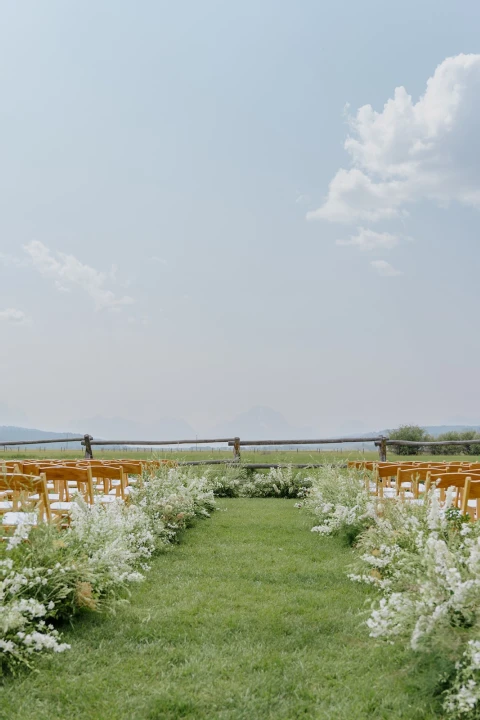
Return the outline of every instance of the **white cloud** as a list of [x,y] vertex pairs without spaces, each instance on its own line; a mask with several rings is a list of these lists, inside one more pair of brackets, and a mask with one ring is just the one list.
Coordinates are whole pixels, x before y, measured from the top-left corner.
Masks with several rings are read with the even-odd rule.
[[105,287],[105,283],[112,273],[108,275],[80,262],[75,256],[58,252],[55,257],[50,250],[42,243],[38,241],[33,241],[24,246],[25,251],[36,269],[44,276],[53,279],[57,289],[62,292],[69,292],[73,286],[79,286],[91,297],[97,310],[106,309],[117,309],[122,306],[131,304],[135,301],[129,296],[117,297],[113,292]]
[[381,233],[360,227],[357,230],[358,235],[351,235],[349,239],[339,239],[336,241],[336,245],[355,246],[364,251],[367,251],[381,249],[391,249],[400,243],[400,236],[391,234],[386,232]]
[[386,261],[382,260],[371,261],[372,266],[380,276],[387,277],[391,277],[398,276],[403,274],[402,272],[394,268],[391,264]]
[[330,183],[327,197],[323,205],[318,210],[307,212],[307,219],[323,219],[333,222],[350,223],[359,222],[377,222],[378,220],[395,218],[401,214],[400,207],[409,200],[408,188],[404,182],[396,181],[380,183],[376,182],[366,174],[357,168],[349,170],[340,169]]
[[9,308],[0,311],[0,320],[3,320],[11,324],[16,325],[26,324],[27,320],[27,317],[23,311],[13,308]]
[[307,217],[324,219],[333,222],[376,222],[406,214],[408,204],[427,199],[445,207],[453,201],[480,209],[480,146],[478,142],[478,118],[480,114],[480,54],[462,54],[443,61],[428,80],[424,94],[415,104],[404,87],[398,87],[379,113],[369,105],[362,106],[349,120],[350,133],[345,142],[345,148],[350,157],[350,168],[338,170],[330,183],[327,195],[322,205],[315,211],[308,213]]

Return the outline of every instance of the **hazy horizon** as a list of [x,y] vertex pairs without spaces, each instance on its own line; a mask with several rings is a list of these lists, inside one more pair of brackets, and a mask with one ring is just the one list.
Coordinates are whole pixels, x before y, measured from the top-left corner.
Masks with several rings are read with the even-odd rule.
[[[194,443],[196,438],[214,438],[239,436],[243,439],[259,440],[264,439],[292,440],[337,437],[367,436],[372,433],[384,433],[396,428],[399,424],[386,427],[362,427],[345,423],[342,429],[336,433],[319,431],[313,426],[297,426],[290,424],[282,414],[272,408],[257,406],[227,421],[208,428],[206,432],[201,433],[181,418],[163,417],[150,423],[133,421],[127,418],[97,416],[81,420],[74,426],[67,428],[30,427],[21,423],[17,425],[2,422],[0,412],[0,428],[14,428],[51,433],[73,433],[79,436],[88,433],[97,439],[101,438],[111,440],[190,440]],[[429,431],[434,429],[438,432],[463,429],[480,428],[480,423],[462,422],[461,418],[457,421],[435,425],[418,423]],[[0,436],[4,440],[14,440],[31,439],[11,431]]]
[[450,2],[386,4],[376,0],[321,5],[313,1],[222,3],[218,0],[195,3],[84,1],[38,3],[28,0],[0,8],[1,101],[0,238],[1,423],[68,432],[90,418],[114,418],[153,428],[164,418],[176,418],[204,436],[258,405],[279,412],[292,427],[308,427],[323,436],[366,431],[412,422],[424,425],[480,425],[477,363],[480,347],[477,325],[480,197],[477,129],[480,79],[479,5],[469,1],[455,8]]

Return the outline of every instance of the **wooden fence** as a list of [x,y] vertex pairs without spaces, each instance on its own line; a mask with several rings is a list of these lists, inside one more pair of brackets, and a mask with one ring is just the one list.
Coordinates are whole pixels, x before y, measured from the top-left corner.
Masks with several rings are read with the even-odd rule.
[[[232,460],[215,460],[183,461],[181,465],[207,465],[237,463],[241,461],[241,447],[282,446],[301,445],[306,446],[330,444],[357,443],[374,443],[379,447],[379,460],[386,459],[386,449],[387,437],[331,438],[327,439],[254,440],[242,441],[239,437],[177,440],[112,440],[94,439],[89,433],[81,437],[58,438],[46,440],[8,441],[0,441],[0,447],[14,447],[26,445],[38,445],[58,443],[79,442],[85,447],[85,458],[93,458],[93,448],[97,446],[108,447],[108,446],[137,447],[144,446],[152,448],[158,446],[188,445],[193,446],[203,444],[213,445],[224,444],[232,448]],[[246,463],[245,467],[255,469],[286,466],[286,463]],[[308,467],[321,467],[322,464],[293,463],[288,465],[301,468]]]
[[[371,437],[351,437],[312,439],[267,440],[241,440],[240,437],[178,440],[112,440],[94,439],[89,433],[84,436],[52,439],[9,441],[0,441],[0,447],[17,447],[27,445],[42,445],[46,444],[80,442],[85,449],[85,458],[93,458],[93,447],[98,446],[105,447],[109,446],[136,447],[146,446],[151,448],[155,447],[179,445],[225,444],[233,450],[232,460],[214,460],[182,461],[181,465],[208,465],[237,463],[241,461],[241,447],[248,447],[252,448],[270,446],[280,447],[287,446],[304,446],[353,443],[372,443],[378,448],[379,460],[385,462],[387,458],[387,446],[407,446],[416,447],[439,446],[468,446],[474,444],[480,444],[480,439],[439,441],[418,441],[392,440],[385,436]],[[316,464],[294,463],[290,464],[280,463],[245,463],[244,467],[256,469],[291,466],[300,468],[311,467],[321,467],[322,463]]]

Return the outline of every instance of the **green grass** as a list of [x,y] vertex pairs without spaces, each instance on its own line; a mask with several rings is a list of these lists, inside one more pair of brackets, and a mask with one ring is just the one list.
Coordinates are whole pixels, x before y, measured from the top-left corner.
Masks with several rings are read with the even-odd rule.
[[345,575],[353,552],[336,540],[323,538],[309,532],[310,521],[287,500],[220,500],[220,510],[188,531],[179,546],[155,559],[147,581],[132,594],[131,603],[111,617],[85,616],[77,619],[64,634],[73,647],[69,653],[40,661],[39,673],[6,680],[0,696],[1,720],[206,720],[385,719],[428,720],[437,717],[432,697],[438,670],[414,659],[410,653],[374,643],[359,619],[371,591],[348,580]]
[[[319,451],[311,449],[287,450],[270,450],[263,448],[259,448],[255,451],[242,451],[241,458],[244,463],[305,463],[310,464],[327,463],[345,463],[349,460],[379,460],[378,452],[346,449],[342,451],[325,450]],[[222,450],[197,451],[193,450],[169,450],[161,449],[153,455],[150,451],[137,451],[101,450],[94,447],[94,456],[98,459],[130,458],[135,460],[148,459],[154,457],[172,460],[185,461],[208,460],[233,460],[232,451]],[[17,450],[0,450],[0,460],[19,459],[68,459],[83,458],[83,452],[79,450],[57,450],[50,448],[46,450],[30,449],[24,447]],[[421,461],[434,460],[438,462],[446,462],[454,460],[460,460],[466,462],[479,462],[479,457],[462,454],[445,456],[424,454],[415,456],[401,456],[388,452],[388,461],[405,460],[413,459]]]

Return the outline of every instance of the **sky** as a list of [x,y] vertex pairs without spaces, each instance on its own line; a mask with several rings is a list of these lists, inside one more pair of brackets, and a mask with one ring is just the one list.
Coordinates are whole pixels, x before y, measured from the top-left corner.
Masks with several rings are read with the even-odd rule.
[[391,427],[408,422],[424,424],[480,423],[478,302],[480,257],[480,152],[478,122],[480,107],[480,5],[472,1],[406,0],[402,3],[299,0],[202,0],[123,2],[6,0],[0,7],[0,412],[0,423],[86,432],[90,417],[125,418],[154,427],[161,417],[181,418],[201,435],[257,405],[275,409],[293,425],[311,427],[323,435]]

